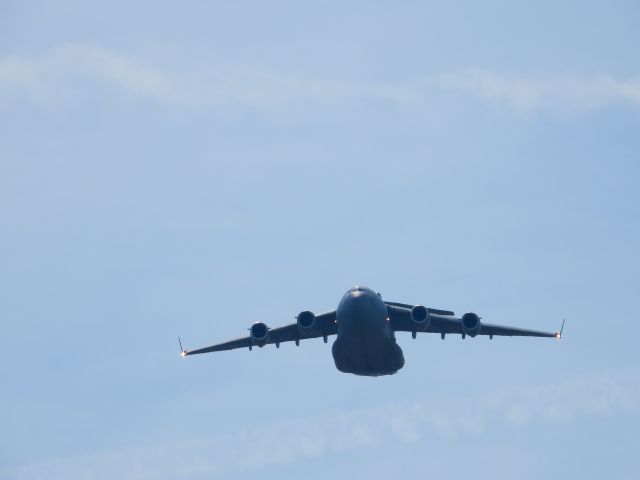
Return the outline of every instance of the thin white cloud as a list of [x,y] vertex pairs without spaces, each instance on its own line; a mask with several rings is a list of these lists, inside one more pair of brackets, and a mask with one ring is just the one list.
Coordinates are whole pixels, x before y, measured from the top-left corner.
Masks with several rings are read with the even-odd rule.
[[256,108],[274,108],[297,105],[301,102],[330,103],[352,99],[375,99],[396,102],[410,102],[415,100],[415,92],[404,87],[300,76],[263,69],[213,66],[205,66],[191,72],[177,72],[148,65],[132,57],[99,48],[69,45],[51,51],[41,57],[31,58],[12,56],[0,58],[0,94],[5,102],[13,98],[24,96],[37,103],[54,102],[62,96],[70,97],[77,96],[85,89],[95,88],[95,82],[124,92],[175,106],[186,107],[214,108],[226,105],[238,105]]
[[554,109],[590,109],[613,104],[627,105],[636,108],[640,108],[640,78],[625,80],[618,80],[608,75],[583,76],[573,75],[555,75],[537,76],[507,75],[481,70],[468,70],[459,72],[436,75],[430,81],[438,87],[491,102],[503,103],[517,110]]
[[213,65],[202,65],[188,71],[154,66],[127,55],[91,46],[65,45],[36,57],[14,56],[0,57],[0,104],[27,98],[35,104],[54,104],[66,101],[97,97],[105,92],[101,88],[118,92],[181,108],[199,108],[246,107],[269,110],[295,107],[302,104],[339,105],[343,102],[362,99],[384,101],[402,105],[425,106],[429,99],[440,97],[443,92],[450,92],[463,97],[470,97],[522,111],[557,109],[585,110],[618,104],[640,109],[640,78],[617,79],[609,75],[509,75],[483,70],[467,70],[430,75],[423,81],[398,85],[284,73],[268,69]]
[[528,388],[515,388],[475,398],[430,398],[422,402],[385,405],[360,411],[340,412],[327,416],[288,420],[229,433],[169,443],[108,451],[0,470],[0,477],[18,480],[54,480],[70,478],[92,480],[119,478],[123,480],[226,477],[240,472],[258,470],[312,458],[324,457],[359,449],[374,449],[391,442],[402,444],[435,437],[480,436],[497,424],[513,428],[529,428],[534,425],[578,421],[588,418],[621,415],[637,415],[640,409],[640,375],[602,375],[559,384]]

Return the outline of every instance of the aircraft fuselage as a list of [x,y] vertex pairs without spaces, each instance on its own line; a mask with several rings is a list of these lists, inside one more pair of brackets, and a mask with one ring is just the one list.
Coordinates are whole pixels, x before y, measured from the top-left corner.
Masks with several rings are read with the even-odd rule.
[[337,369],[342,372],[366,376],[377,376],[394,374],[404,366],[404,358],[402,350],[396,343],[394,332],[390,324],[386,305],[376,293],[365,287],[354,287],[343,296],[338,306],[336,313],[338,328],[337,338],[332,347],[332,353]]

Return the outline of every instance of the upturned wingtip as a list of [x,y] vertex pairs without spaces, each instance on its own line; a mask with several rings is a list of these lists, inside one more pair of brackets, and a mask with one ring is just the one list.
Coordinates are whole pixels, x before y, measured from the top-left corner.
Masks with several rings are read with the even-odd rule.
[[563,320],[560,331],[556,333],[556,337],[557,339],[561,339],[566,319],[566,316]]
[[188,352],[187,350],[183,348],[180,337],[178,337],[180,349],[180,355],[183,357],[187,356]]

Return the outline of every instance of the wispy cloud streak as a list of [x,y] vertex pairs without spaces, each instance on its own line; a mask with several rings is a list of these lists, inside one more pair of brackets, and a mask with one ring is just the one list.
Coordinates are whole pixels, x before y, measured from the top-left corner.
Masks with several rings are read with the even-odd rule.
[[24,96],[36,103],[48,102],[53,103],[62,96],[72,97],[85,89],[104,86],[173,106],[195,108],[218,108],[227,105],[236,105],[267,109],[297,105],[301,102],[330,103],[351,99],[375,99],[402,103],[415,101],[415,91],[402,87],[286,74],[262,68],[252,68],[205,66],[190,72],[177,72],[148,65],[132,57],[94,47],[64,46],[35,59],[15,56],[0,58],[0,93],[5,102],[13,98]]
[[518,110],[555,109],[591,109],[613,104],[627,105],[636,108],[640,108],[640,78],[625,80],[618,80],[608,75],[581,76],[577,75],[543,75],[539,76],[509,75],[480,70],[467,70],[462,72],[448,73],[434,76],[430,81],[437,87],[484,100],[488,102],[498,102]]
[[220,109],[226,107],[243,107],[272,110],[296,107],[300,105],[339,105],[344,101],[373,100],[423,108],[445,91],[464,97],[475,98],[522,111],[557,109],[588,110],[616,104],[640,109],[640,78],[618,79],[610,75],[517,75],[481,70],[465,70],[428,75],[421,80],[409,81],[401,85],[295,74],[263,68],[211,65],[203,65],[187,70],[156,67],[130,56],[91,46],[65,45],[36,57],[14,56],[0,57],[0,105],[27,99],[33,103],[54,105],[60,102],[94,97],[105,89],[180,108]]
[[619,375],[614,377],[604,376],[577,379],[567,383],[528,388],[515,388],[473,398],[444,398],[419,402],[385,405],[360,411],[338,412],[333,415],[291,420],[183,441],[123,449],[57,460],[0,471],[0,477],[21,480],[77,478],[91,480],[118,478],[127,479],[211,478],[227,476],[232,473],[260,469],[275,465],[290,464],[300,460],[333,455],[357,449],[374,449],[389,442],[408,443],[435,436],[454,438],[460,435],[480,436],[497,424],[511,428],[528,428],[534,424],[569,422],[586,418],[639,414],[640,408],[640,375]]

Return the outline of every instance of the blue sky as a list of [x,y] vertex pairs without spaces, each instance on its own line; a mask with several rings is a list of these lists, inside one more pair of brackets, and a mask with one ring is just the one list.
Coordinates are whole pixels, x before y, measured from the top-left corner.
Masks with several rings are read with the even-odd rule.
[[[64,479],[275,478],[382,475],[461,478],[636,478],[635,434],[640,426],[640,361],[636,346],[640,219],[640,66],[638,60],[640,10],[635,2],[445,3],[321,2],[314,6],[297,2],[158,3],[4,2],[0,7],[0,309],[3,338],[0,479]],[[396,376],[373,379],[339,374],[323,341],[180,359],[176,336],[192,348],[236,337],[258,319],[272,326],[289,323],[300,310],[333,310],[344,291],[357,282],[372,287],[387,299],[480,314],[486,321],[554,331],[567,316],[564,340],[455,338],[397,336],[407,364]]]

